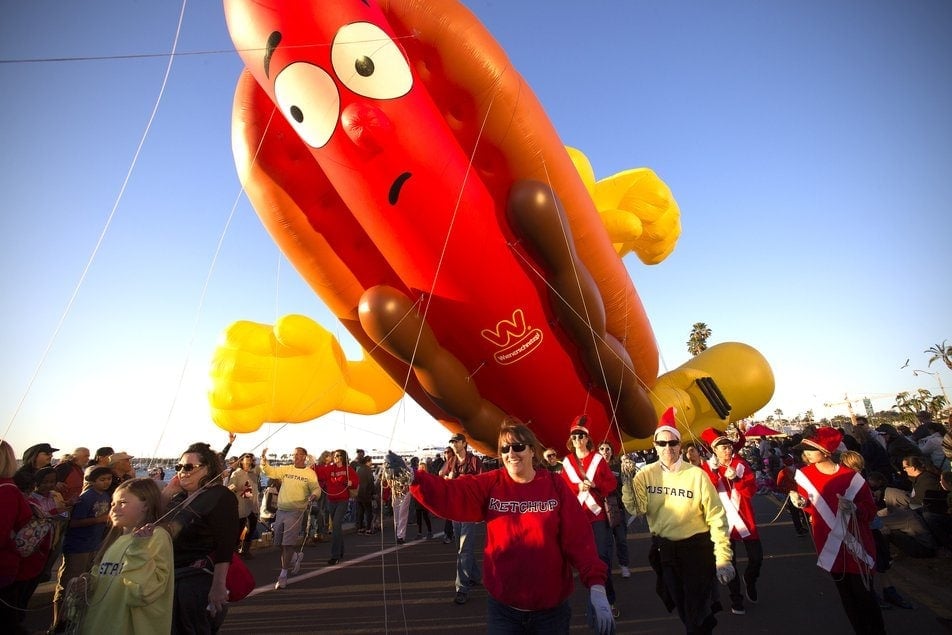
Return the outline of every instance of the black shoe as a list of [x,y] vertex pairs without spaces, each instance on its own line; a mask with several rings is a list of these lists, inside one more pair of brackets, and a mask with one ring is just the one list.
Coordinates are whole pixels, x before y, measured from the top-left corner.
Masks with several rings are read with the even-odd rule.
[[327,562],[328,565],[335,565],[339,564],[340,560],[339,558],[330,558]]
[[404,538],[397,538],[396,543],[399,545],[401,545],[405,543],[405,542]]
[[739,615],[743,615],[747,613],[742,603],[738,602],[739,603],[732,603],[731,610],[732,614]]
[[894,587],[887,587],[883,589],[883,600],[902,609],[914,609],[913,605],[906,600],[898,593]]
[[464,605],[468,600],[467,594],[461,591],[458,591],[454,599],[454,603],[458,605]]
[[758,594],[755,582],[749,582],[744,579],[744,590],[746,598],[752,603],[756,604],[758,600]]

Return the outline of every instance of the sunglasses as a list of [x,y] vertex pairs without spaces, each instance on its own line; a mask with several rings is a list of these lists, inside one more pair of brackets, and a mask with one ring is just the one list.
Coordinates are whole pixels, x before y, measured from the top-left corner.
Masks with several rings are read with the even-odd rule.
[[573,438],[584,438],[588,436],[588,434],[581,432],[575,432],[571,434],[572,439]]
[[503,445],[500,449],[502,454],[507,454],[511,451],[518,453],[525,451],[528,445],[524,443],[512,443],[514,444]]
[[174,468],[176,472],[183,472],[187,473],[193,470],[204,466],[204,464],[194,464],[189,463],[185,464],[175,464]]
[[675,439],[667,441],[659,440],[654,440],[654,444],[660,447],[675,447],[680,445],[680,440]]
[[603,446],[605,447],[600,447],[599,450],[601,452],[608,451],[612,451],[612,448],[607,446]]
[[551,460],[557,458],[555,454],[548,454],[543,456],[547,460]]

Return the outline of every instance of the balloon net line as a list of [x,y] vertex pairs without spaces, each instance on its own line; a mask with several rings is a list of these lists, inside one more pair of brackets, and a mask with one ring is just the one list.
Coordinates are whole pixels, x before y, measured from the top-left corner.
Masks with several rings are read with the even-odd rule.
[[102,246],[118,210],[137,164],[145,142],[148,137],[169,80],[174,59],[174,54],[179,42],[187,0],[183,0],[172,45],[172,51],[154,105],[113,205],[95,245],[83,269],[64,310],[59,319],[50,338],[6,427],[3,436],[7,436],[49,355],[62,327],[70,313],[77,297]]
[[[191,362],[192,353],[200,321],[204,313],[204,308],[213,275],[226,238],[237,212],[240,201],[245,193],[244,185],[242,182],[234,199],[228,215],[223,226],[209,264],[199,296],[186,353],[178,379],[172,402],[152,453],[153,458],[157,456],[159,447],[170,425],[184,383],[187,370]],[[276,109],[273,109],[270,115],[260,142],[255,150],[253,161],[256,161],[261,151],[267,131],[271,126]],[[282,430],[284,426],[274,431],[258,444],[263,443]],[[272,391],[276,382],[272,380]],[[278,292],[276,287],[276,300]]]
[[[170,65],[174,58],[224,55],[231,56],[237,52],[262,53],[267,51],[267,47],[250,47],[246,48],[212,49],[190,51],[178,51],[174,49],[170,52],[142,53],[111,55],[26,58],[0,58],[0,65],[33,64],[87,62],[168,58]],[[282,49],[330,48],[331,43],[309,43],[296,45],[282,44]],[[393,40],[412,39],[416,36],[394,36]],[[179,16],[179,27],[181,26],[183,15]]]

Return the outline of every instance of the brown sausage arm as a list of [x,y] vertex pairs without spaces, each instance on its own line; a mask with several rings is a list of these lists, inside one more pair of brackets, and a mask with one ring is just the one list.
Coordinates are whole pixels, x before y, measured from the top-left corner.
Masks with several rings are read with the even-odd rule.
[[591,377],[614,398],[618,399],[617,407],[618,422],[622,430],[634,437],[648,437],[654,428],[656,417],[651,403],[632,370],[629,355],[618,340],[607,333],[604,304],[592,276],[577,255],[569,226],[561,205],[550,187],[537,181],[524,180],[515,182],[510,192],[507,209],[508,218],[514,232],[529,243],[535,259],[545,268],[552,291],[551,303],[559,321],[577,345]]
[[414,303],[403,293],[391,287],[381,285],[369,289],[363,294],[359,306],[360,323],[368,336],[377,344],[399,359],[412,366],[419,383],[435,403],[453,417],[458,418],[469,436],[474,440],[492,448],[496,447],[499,428],[505,416],[504,412],[492,403],[482,398],[463,364],[450,352],[441,346],[432,330],[421,317]]

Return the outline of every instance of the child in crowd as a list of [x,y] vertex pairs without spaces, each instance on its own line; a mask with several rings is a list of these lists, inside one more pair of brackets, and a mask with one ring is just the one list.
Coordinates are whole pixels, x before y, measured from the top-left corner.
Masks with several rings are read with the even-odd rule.
[[111,469],[105,466],[94,466],[87,469],[84,479],[89,487],[80,497],[73,509],[63,545],[63,560],[58,573],[57,585],[54,596],[52,631],[61,630],[66,626],[61,614],[66,587],[66,583],[90,570],[94,557],[102,542],[109,521],[109,513],[111,498],[108,492],[112,484],[113,476]]
[[[871,521],[870,528],[873,535],[875,546],[875,568],[882,590],[882,596],[876,595],[881,609],[888,609],[894,605],[901,608],[912,609],[913,605],[903,598],[894,585],[888,572],[891,566],[890,544],[886,536],[882,533],[883,523],[882,518],[877,515]],[[840,454],[839,463],[860,474],[865,473],[865,460],[859,452],[848,450]]]
[[268,482],[267,486],[261,498],[261,503],[259,517],[259,521],[264,527],[269,534],[273,531],[272,526],[277,510],[277,501],[281,483],[280,479],[270,478]]
[[37,584],[50,580],[52,568],[61,553],[62,545],[68,520],[68,514],[65,502],[61,494],[56,490],[57,478],[54,468],[50,467],[38,469],[34,476],[34,488],[27,500],[53,520],[49,538],[49,551],[44,565],[36,581]]
[[[797,487],[795,480],[795,476],[797,469],[796,460],[792,455],[788,454],[782,458],[783,467],[778,474],[776,483],[778,491],[786,497],[792,491],[796,491]],[[809,532],[809,523],[803,510],[791,504],[786,505],[794,528],[798,536],[806,536]]]
[[154,479],[137,478],[120,483],[113,495],[110,516],[113,526],[96,555],[92,572],[83,574],[71,595],[81,615],[84,608],[86,614],[79,619],[81,633],[105,633],[166,634],[171,631],[173,603],[173,549],[170,535],[164,528],[153,526],[161,513],[161,492]]

